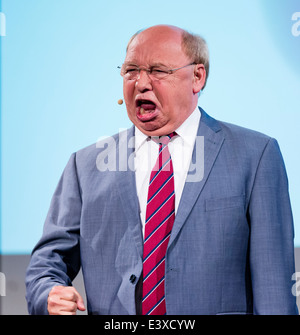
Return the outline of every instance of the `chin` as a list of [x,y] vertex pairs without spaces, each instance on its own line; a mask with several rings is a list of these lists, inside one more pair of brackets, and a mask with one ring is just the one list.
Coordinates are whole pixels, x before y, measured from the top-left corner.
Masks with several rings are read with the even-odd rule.
[[140,125],[137,126],[143,133],[149,136],[161,136],[166,135],[172,132],[174,130],[168,131],[169,127],[161,126],[147,125],[143,124],[142,126]]

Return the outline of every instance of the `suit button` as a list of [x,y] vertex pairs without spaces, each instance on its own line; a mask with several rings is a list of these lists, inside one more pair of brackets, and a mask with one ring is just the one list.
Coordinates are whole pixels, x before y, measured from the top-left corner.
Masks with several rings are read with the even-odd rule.
[[135,280],[136,280],[136,276],[133,274],[132,274],[129,279],[132,284],[134,284]]

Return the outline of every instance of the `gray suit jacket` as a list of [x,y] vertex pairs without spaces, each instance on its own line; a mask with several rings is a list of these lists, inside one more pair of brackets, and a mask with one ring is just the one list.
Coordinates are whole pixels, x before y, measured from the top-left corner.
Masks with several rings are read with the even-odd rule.
[[[203,164],[203,178],[193,179],[185,184],[168,247],[166,258],[165,290],[167,314],[230,314],[234,313],[275,314],[297,314],[296,299],[291,292],[294,269],[293,222],[288,191],[287,177],[279,147],[275,140],[262,134],[213,119],[201,109],[201,119],[198,134],[204,138],[204,161],[199,158],[195,147],[192,165]],[[52,285],[70,285],[81,267],[83,272],[87,301],[88,312],[92,314],[136,314],[139,309],[142,266],[143,239],[135,181],[135,174],[132,167],[134,127],[126,132],[116,135],[109,140],[85,148],[72,155],[64,171],[53,197],[42,237],[33,251],[26,278],[28,309],[31,314],[47,314],[47,298]]]

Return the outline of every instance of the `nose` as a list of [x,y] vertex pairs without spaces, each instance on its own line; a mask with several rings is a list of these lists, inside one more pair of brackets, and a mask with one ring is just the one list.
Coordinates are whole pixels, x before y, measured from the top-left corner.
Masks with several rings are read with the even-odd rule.
[[137,89],[141,92],[143,92],[147,91],[152,90],[152,82],[147,71],[141,70],[140,71],[138,77],[137,77],[135,85]]

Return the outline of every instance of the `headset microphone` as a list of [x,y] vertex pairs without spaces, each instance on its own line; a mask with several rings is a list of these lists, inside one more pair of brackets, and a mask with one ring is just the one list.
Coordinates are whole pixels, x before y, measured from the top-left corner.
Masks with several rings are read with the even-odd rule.
[[121,99],[119,99],[118,102],[119,105],[122,105],[123,104],[123,100]]

